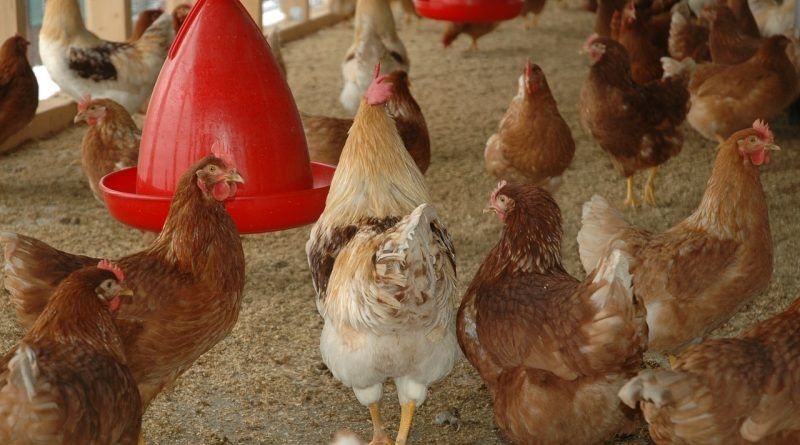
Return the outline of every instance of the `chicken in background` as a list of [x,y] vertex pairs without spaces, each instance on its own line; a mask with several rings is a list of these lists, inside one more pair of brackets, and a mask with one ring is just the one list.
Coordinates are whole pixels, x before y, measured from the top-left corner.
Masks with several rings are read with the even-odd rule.
[[789,36],[794,34],[795,8],[796,0],[784,0],[781,2],[774,0],[748,0],[748,4],[754,18],[762,35],[767,37],[780,34]]
[[137,165],[141,133],[129,113],[122,106],[110,99],[96,99],[86,96],[78,105],[78,112],[74,119],[75,124],[84,121],[90,126],[82,141],[82,165],[94,197],[100,202],[104,204],[104,197],[99,187],[99,180],[107,174],[128,167],[133,167]]
[[140,12],[134,25],[131,35],[127,41],[132,42],[139,40],[144,33],[164,12],[162,9],[147,9]]
[[[410,84],[407,73],[400,71],[395,71],[387,75],[387,81],[393,85],[393,93],[386,104],[386,110],[393,119],[404,145],[419,169],[424,175],[430,164],[430,139],[425,119],[419,106],[410,91]],[[353,119],[318,116],[301,113],[302,120],[311,160],[317,162],[333,165],[337,164],[348,137],[348,133],[353,123]]]
[[558,205],[546,191],[531,185],[507,185],[503,180],[492,194],[488,207],[505,225],[501,238],[481,265],[462,301],[457,320],[458,340],[467,358],[481,376],[493,396],[495,423],[516,444],[603,444],[619,433],[636,431],[631,413],[620,404],[616,394],[620,387],[641,368],[647,337],[644,309],[634,298],[628,253],[615,247],[580,281],[565,271],[561,261],[562,218]]
[[612,35],[612,20],[615,12],[620,12],[626,3],[626,0],[598,0],[598,4],[597,8],[594,28],[594,32],[600,36],[604,37],[608,37]]
[[95,265],[76,270],[59,283],[41,315],[18,345],[0,361],[0,443],[11,445],[57,444],[136,445],[141,426],[140,398],[132,375],[128,368],[123,346],[111,315],[120,307],[122,297],[133,293],[125,285],[123,271],[108,262],[102,261]]
[[457,38],[460,34],[466,34],[470,36],[471,40],[469,51],[476,52],[478,51],[477,39],[493,31],[499,26],[500,22],[483,22],[477,23],[455,22],[448,22],[442,37],[442,42],[445,48],[448,48]]
[[704,62],[712,60],[708,46],[709,30],[703,23],[698,23],[699,19],[693,16],[687,2],[682,2],[677,4],[673,8],[668,43],[668,50],[670,58],[681,61],[687,58],[691,58],[696,62]]
[[415,7],[413,0],[397,0],[400,4],[404,14],[404,20],[407,25],[415,18],[420,18],[420,17]]
[[585,129],[611,158],[613,165],[627,180],[627,197],[624,204],[635,206],[633,177],[636,172],[645,169],[651,169],[645,188],[644,198],[647,203],[655,205],[654,179],[659,167],[680,152],[683,142],[683,135],[679,128],[685,119],[688,106],[689,95],[686,89],[690,74],[688,68],[644,85],[638,85],[632,78],[629,56],[623,46],[610,38],[591,35],[585,43],[583,49],[589,56],[592,62],[589,74],[582,87],[580,107],[581,119]]
[[546,0],[525,0],[520,16],[527,17],[530,13],[531,18],[526,21],[525,28],[528,29],[532,29],[536,27],[538,23],[539,18],[545,6]]
[[736,18],[738,27],[747,35],[758,38],[762,37],[760,31],[748,4],[748,0],[727,0],[725,4],[732,12]]
[[0,48],[0,145],[6,140],[20,131],[34,119],[38,105],[38,82],[26,56],[29,43],[22,35],[16,34],[5,41]]
[[375,67],[375,78],[359,108],[331,184],[324,211],[312,229],[306,249],[316,295],[317,308],[324,320],[320,344],[322,359],[335,377],[354,391],[360,403],[369,408],[374,427],[372,445],[386,445],[391,443],[383,427],[379,406],[385,380],[394,379],[402,410],[395,445],[406,445],[415,410],[425,402],[429,386],[445,377],[452,369],[459,354],[455,332],[456,272],[455,253],[449,236],[433,207],[423,176],[406,150],[394,124],[384,108],[392,93],[386,76],[379,76]]
[[174,8],[172,13],[173,21],[173,28],[175,31],[177,33],[185,21],[187,19],[192,7],[191,5],[184,3],[180,4]]
[[741,30],[733,13],[727,6],[721,4],[706,7],[702,15],[709,21],[709,39],[708,43],[712,62],[717,64],[732,65],[744,62],[753,56],[758,49],[763,39],[751,36]]
[[756,119],[762,118],[767,121],[779,115],[795,98],[797,93],[798,75],[787,54],[788,39],[783,36],[774,36],[764,40],[755,55],[743,63],[727,66],[716,64],[702,64],[694,68],[691,60],[675,63],[669,59],[664,60],[665,70],[668,74],[674,70],[695,69],[689,87],[691,98],[691,107],[687,119],[691,126],[707,139],[721,141],[740,129],[748,126]]
[[800,300],[796,300],[786,311],[760,323],[739,337],[710,340],[691,348],[679,357],[672,369],[645,370],[625,385],[619,393],[620,398],[631,407],[640,406],[649,424],[650,435],[657,444],[695,443],[744,444],[800,444],[800,408],[796,402],[800,384],[800,322]]
[[584,270],[594,270],[609,245],[622,240],[633,258],[630,271],[635,276],[634,293],[646,306],[649,332],[649,349],[655,352],[675,353],[690,343],[701,339],[709,332],[729,319],[740,307],[767,287],[773,272],[773,253],[766,199],[760,179],[759,167],[769,162],[772,151],[780,149],[774,144],[773,135],[764,121],[756,121],[751,128],[738,131],[718,147],[713,169],[700,204],[693,214],[663,233],[653,234],[633,227],[601,197],[596,195],[583,206],[582,226],[578,234],[579,251]]
[[52,79],[63,91],[77,102],[88,94],[98,98],[109,98],[119,103],[132,113],[139,109],[151,93],[170,46],[175,36],[172,19],[169,14],[162,14],[145,32],[140,39],[134,42],[111,42],[100,39],[85,28],[77,0],[47,0],[45,8],[39,46],[41,59]]
[[281,40],[280,31],[277,27],[273,27],[271,31],[267,34],[267,41],[270,48],[271,52],[275,59],[279,68],[284,79],[288,79],[287,76],[287,71],[284,59],[282,55],[282,44]]
[[405,46],[400,39],[397,33],[393,15],[388,0],[358,0],[356,7],[355,20],[354,42],[348,50],[342,65],[342,70],[344,83],[340,98],[341,105],[351,113],[355,114],[359,107],[361,98],[372,81],[372,71],[375,64],[380,64],[382,73],[388,73],[397,70],[408,72],[410,64]]
[[632,78],[637,84],[642,85],[661,79],[663,72],[660,57],[664,55],[658,48],[651,43],[647,25],[638,18],[634,2],[630,1],[623,10],[617,40],[627,50],[630,60]]
[[488,173],[498,178],[530,183],[546,187],[552,191],[560,182],[561,176],[571,163],[575,150],[575,144],[568,126],[559,112],[542,69],[529,60],[523,73],[518,80],[518,93],[513,99],[498,127],[498,132],[489,137],[486,145],[484,156]]
[[[224,202],[235,195],[242,178],[237,172],[232,154],[215,145],[212,154],[192,165],[180,178],[163,229],[149,247],[142,251],[122,258],[116,262],[125,272],[126,282],[135,295],[131,303],[120,306],[115,322],[120,333],[129,365],[141,395],[143,412],[163,389],[167,388],[201,356],[229,334],[238,319],[243,294],[245,261],[240,238],[235,225],[224,206]],[[5,284],[21,325],[27,329],[36,321],[58,284],[73,271],[97,263],[97,259],[60,251],[36,239],[13,233],[0,234],[0,241],[5,243]]]

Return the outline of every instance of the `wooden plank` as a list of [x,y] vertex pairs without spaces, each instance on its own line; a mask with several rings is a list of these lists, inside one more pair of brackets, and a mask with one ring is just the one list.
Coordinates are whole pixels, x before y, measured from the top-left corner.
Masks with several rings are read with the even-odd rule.
[[40,101],[36,115],[30,123],[16,134],[0,144],[0,154],[18,147],[25,142],[32,139],[40,139],[49,137],[61,131],[71,125],[77,111],[75,102],[65,95],[58,94],[50,98]]
[[291,41],[300,39],[306,36],[314,33],[326,27],[331,26],[348,18],[342,15],[325,12],[304,22],[288,22],[296,24],[287,25],[281,24],[280,34],[282,43],[286,43]]
[[131,11],[131,0],[85,0],[86,20],[86,27],[103,39],[114,41],[126,41],[132,32]]
[[262,0],[241,0],[241,2],[245,8],[259,27],[259,28],[263,28],[263,9]]
[[5,39],[18,33],[27,38],[27,13],[26,0],[0,0],[0,26],[0,45]]

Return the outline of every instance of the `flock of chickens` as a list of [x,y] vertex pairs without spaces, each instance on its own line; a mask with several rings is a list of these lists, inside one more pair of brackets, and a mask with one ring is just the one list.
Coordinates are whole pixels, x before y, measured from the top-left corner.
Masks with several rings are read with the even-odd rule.
[[[358,0],[355,7],[355,38],[343,61],[342,105],[356,115],[351,119],[302,114],[311,159],[338,165],[322,215],[311,231],[306,250],[319,312],[325,321],[319,346],[326,366],[369,410],[374,430],[371,445],[407,444],[415,410],[426,401],[428,387],[447,376],[463,352],[492,393],[496,424],[507,438],[518,444],[599,444],[636,431],[641,409],[653,440],[660,444],[800,444],[800,301],[737,338],[703,341],[705,336],[768,286],[774,266],[766,198],[758,172],[778,147],[766,121],[780,115],[798,96],[797,46],[784,35],[793,32],[780,6],[740,0],[602,0],[584,5],[597,11],[596,31],[582,47],[592,66],[581,90],[581,118],[585,128],[628,181],[627,204],[636,206],[633,175],[648,169],[644,201],[655,206],[654,177],[660,165],[681,152],[683,121],[719,145],[707,188],[696,211],[662,234],[633,228],[602,196],[585,203],[577,243],[586,278],[573,278],[561,264],[561,210],[552,195],[573,158],[576,146],[539,66],[529,61],[519,79],[519,91],[485,148],[487,172],[501,179],[486,208],[505,224],[500,239],[485,259],[458,305],[455,247],[434,206],[423,176],[430,164],[430,140],[423,113],[410,91],[408,54],[397,34],[388,0]],[[0,444],[142,444],[141,417],[153,399],[234,328],[242,304],[245,259],[239,235],[224,206],[244,181],[231,154],[216,147],[181,176],[164,228],[146,250],[112,261],[67,253],[22,234],[0,233],[5,249],[5,286],[27,335],[0,360]],[[41,36],[41,57],[55,82],[79,103],[75,122],[88,122],[82,161],[92,192],[102,202],[97,183],[104,174],[137,163],[140,133],[130,115],[144,106],[175,33],[187,16],[188,6],[142,14],[134,38],[125,43],[101,41],[84,27],[77,0],[47,0]],[[26,40],[16,35],[0,48],[0,141],[21,129],[35,112],[36,84],[26,58]],[[380,416],[383,383],[394,379],[402,409],[396,441],[391,441]],[[461,32],[476,39],[499,24],[450,23],[442,39],[446,46]],[[669,354],[671,369],[644,369],[644,351]],[[543,0],[526,2],[526,12],[541,13]],[[357,437],[342,432],[336,443],[362,443]],[[274,33],[270,40],[284,73],[279,44]]]

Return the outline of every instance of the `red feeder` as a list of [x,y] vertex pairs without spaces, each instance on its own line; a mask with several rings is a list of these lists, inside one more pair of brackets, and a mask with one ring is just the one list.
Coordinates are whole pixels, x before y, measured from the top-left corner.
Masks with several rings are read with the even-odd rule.
[[246,183],[238,189],[236,197],[225,203],[240,233],[256,233],[286,229],[314,222],[322,212],[334,170],[332,166],[310,162],[301,120],[291,93],[261,32],[238,0],[199,0],[194,6],[172,45],[153,92],[144,126],[137,167],[118,171],[105,176],[100,183],[110,213],[121,222],[145,230],[160,231],[163,226],[177,182],[189,166],[211,153],[212,144],[219,143],[230,152]]
[[422,16],[433,19],[460,22],[491,22],[511,19],[519,15],[523,7],[524,0],[414,0],[415,9]]

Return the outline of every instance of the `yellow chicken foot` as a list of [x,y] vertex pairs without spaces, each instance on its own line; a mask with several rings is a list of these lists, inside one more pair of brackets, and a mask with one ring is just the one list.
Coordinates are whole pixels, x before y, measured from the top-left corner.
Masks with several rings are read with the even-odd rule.
[[673,370],[678,359],[677,356],[675,356],[670,354],[666,356],[670,365],[670,368],[673,368]]
[[472,41],[472,42],[469,48],[469,51],[474,52],[478,52],[477,40],[473,38]]
[[636,207],[637,203],[634,194],[634,179],[633,175],[627,178],[627,195],[626,199],[624,203],[631,207]]
[[396,440],[396,445],[406,445],[408,437],[411,427],[416,405],[414,401],[412,400],[401,406],[401,416],[400,423]]
[[532,14],[531,18],[526,20],[525,27],[526,30],[530,30],[536,28],[538,24],[538,20],[539,18],[537,14]]
[[657,206],[656,201],[654,193],[654,179],[660,167],[657,166],[650,169],[650,171],[645,187],[644,199],[646,203],[652,206]]
[[373,441],[368,445],[394,445],[393,443],[384,430],[382,419],[380,415],[379,406],[377,403],[369,404],[369,409],[373,425]]
[[142,432],[140,432],[138,441],[138,445],[146,445],[146,443]]

